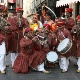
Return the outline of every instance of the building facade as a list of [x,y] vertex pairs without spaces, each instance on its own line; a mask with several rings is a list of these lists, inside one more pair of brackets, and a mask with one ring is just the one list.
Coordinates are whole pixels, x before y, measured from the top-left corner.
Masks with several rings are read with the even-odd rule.
[[72,12],[73,16],[71,16],[75,19],[78,14],[79,16],[80,12],[80,0],[59,0],[58,2],[57,0],[56,7],[62,8],[60,7],[70,6],[68,7],[73,9],[73,14]]

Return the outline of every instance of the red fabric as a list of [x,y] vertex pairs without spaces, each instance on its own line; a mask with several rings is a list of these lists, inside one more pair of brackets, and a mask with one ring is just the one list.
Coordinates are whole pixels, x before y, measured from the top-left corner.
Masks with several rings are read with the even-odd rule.
[[80,15],[79,15],[75,18],[78,20],[80,20]]
[[0,34],[0,45],[3,40],[4,42],[5,36],[4,35]]
[[[21,73],[28,73],[31,70],[30,68],[37,69],[37,67],[40,63],[43,63],[45,60],[46,59],[46,51],[48,51],[48,48],[46,48],[44,47],[44,49],[43,49],[43,47],[41,47],[41,44],[39,44],[39,46],[37,44],[35,44],[37,42],[35,41],[35,43],[31,43],[31,40],[28,40],[24,38],[22,38],[20,42],[21,51],[20,53],[16,59],[14,63],[14,71],[15,73],[19,73],[20,71]],[[34,48],[35,46],[36,45],[36,47],[38,47],[39,49],[37,52]],[[30,46],[30,47],[29,46]],[[29,48],[28,47],[29,47]],[[30,48],[30,49],[29,49]],[[45,50],[44,50],[45,49]]]
[[[8,18],[8,22],[12,25],[9,26],[9,30],[12,32],[12,35],[13,37],[12,37],[12,43],[13,43],[13,46],[12,46],[12,51],[17,52],[17,51],[20,52],[20,46],[19,43],[20,43],[20,41],[23,38],[23,27],[27,27],[28,26],[28,23],[26,19],[22,17],[22,22],[21,22],[21,26],[22,28],[21,28],[19,30],[17,21],[18,22],[18,18],[15,15],[14,18]],[[18,46],[16,47],[16,46]],[[17,48],[17,47],[19,47]]]
[[16,8],[16,12],[23,11],[23,8],[19,7],[20,8]]
[[[66,38],[70,38],[68,39],[72,40],[72,35],[71,37],[70,31],[65,28],[62,29],[64,30],[60,30],[60,28],[57,33],[58,39],[60,40],[64,40]],[[59,54],[59,56],[63,56],[67,57],[71,56],[70,51],[65,54]],[[63,45],[64,45],[64,44],[63,43]]]
[[28,60],[30,55],[24,55],[20,53],[14,63],[14,72],[17,73],[28,73],[31,69],[29,66],[29,61]]
[[65,12],[72,12],[74,10],[71,8],[67,8],[66,7]]
[[57,24],[57,26],[61,27],[61,25],[62,27],[65,23],[66,22],[60,19],[58,19]]
[[3,4],[2,6],[0,3],[0,9],[2,9]]
[[44,24],[44,27],[48,28],[50,31],[51,27],[49,24],[48,24]]
[[30,28],[28,28],[23,32],[26,33],[30,31],[32,31],[32,29]]
[[73,18],[69,18],[66,22],[66,26],[67,30],[68,28],[72,28],[74,26],[75,22]]

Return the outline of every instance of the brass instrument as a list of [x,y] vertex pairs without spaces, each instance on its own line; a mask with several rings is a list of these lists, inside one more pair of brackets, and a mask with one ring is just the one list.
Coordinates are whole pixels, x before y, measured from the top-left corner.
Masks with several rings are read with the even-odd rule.
[[3,18],[3,14],[0,18],[0,30],[4,30],[2,31],[9,33],[7,32],[11,32],[9,30],[5,30],[4,27],[10,25],[11,25],[7,20],[6,22],[5,18]]
[[77,27],[79,26],[74,26],[74,28],[72,30],[73,33],[77,33],[79,28]]
[[73,29],[73,33],[77,33],[77,29]]
[[17,13],[18,21],[18,27],[21,28],[21,17],[20,13]]

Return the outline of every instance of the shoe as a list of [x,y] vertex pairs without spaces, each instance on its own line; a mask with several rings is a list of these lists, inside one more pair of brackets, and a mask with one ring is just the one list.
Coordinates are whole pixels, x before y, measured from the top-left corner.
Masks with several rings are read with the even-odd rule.
[[1,70],[1,74],[5,74],[7,73],[3,70],[2,72]]
[[79,66],[76,64],[74,64],[74,66]]
[[68,72],[65,70],[60,71],[63,73],[64,73]]
[[12,65],[11,67],[13,69],[14,69]]
[[48,74],[51,72],[49,71],[46,70],[42,71],[43,73]]
[[7,67],[9,67],[8,63],[6,66]]
[[80,70],[77,70],[77,73],[80,73]]

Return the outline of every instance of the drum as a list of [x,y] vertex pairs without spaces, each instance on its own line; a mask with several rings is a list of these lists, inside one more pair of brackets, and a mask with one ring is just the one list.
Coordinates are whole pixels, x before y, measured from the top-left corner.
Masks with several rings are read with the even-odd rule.
[[55,63],[58,59],[58,56],[56,52],[52,51],[51,51],[47,54],[47,58],[48,62],[50,62],[51,64],[51,62]]
[[70,39],[66,38],[62,41],[61,40],[61,44],[60,42],[57,48],[57,51],[62,54],[65,54],[66,53],[71,49],[72,45],[72,41]]

